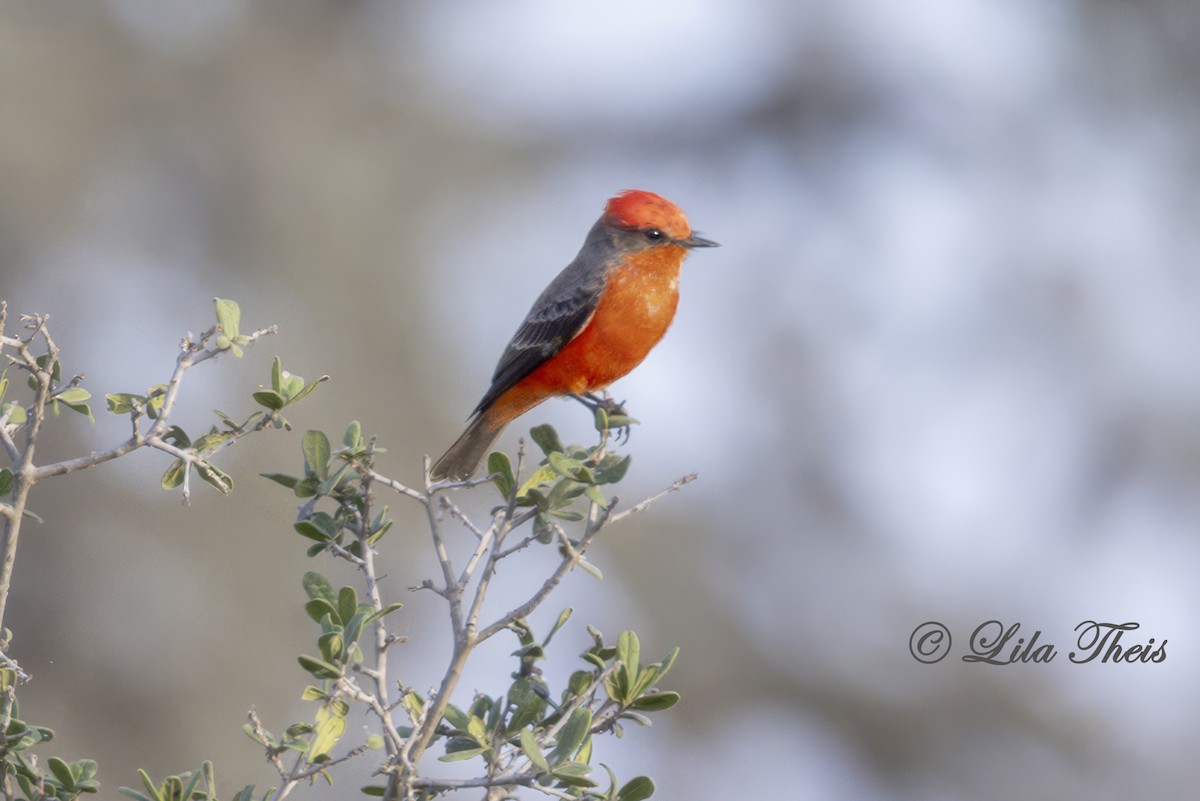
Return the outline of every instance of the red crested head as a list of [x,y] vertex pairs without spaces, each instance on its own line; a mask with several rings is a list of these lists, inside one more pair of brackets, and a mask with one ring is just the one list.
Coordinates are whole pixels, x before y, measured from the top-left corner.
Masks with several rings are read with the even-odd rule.
[[628,230],[653,229],[660,229],[674,239],[682,240],[691,236],[691,228],[684,213],[673,203],[654,193],[641,190],[627,190],[618,194],[608,201],[605,207],[604,218],[609,224]]

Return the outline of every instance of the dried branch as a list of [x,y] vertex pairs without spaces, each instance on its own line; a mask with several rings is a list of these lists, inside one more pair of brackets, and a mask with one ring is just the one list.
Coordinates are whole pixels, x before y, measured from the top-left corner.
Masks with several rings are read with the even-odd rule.
[[643,511],[655,502],[669,494],[680,490],[684,486],[699,478],[697,473],[691,473],[684,476],[665,489],[647,498],[611,518],[610,522],[616,523],[625,518]]

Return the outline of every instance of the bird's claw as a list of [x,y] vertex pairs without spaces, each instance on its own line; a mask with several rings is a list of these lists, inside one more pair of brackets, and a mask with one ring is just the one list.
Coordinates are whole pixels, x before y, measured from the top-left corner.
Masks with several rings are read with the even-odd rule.
[[594,412],[596,429],[601,433],[612,432],[616,443],[622,445],[628,442],[632,425],[639,422],[627,415],[624,401],[617,401],[605,393],[601,396],[591,393],[576,394],[572,396]]

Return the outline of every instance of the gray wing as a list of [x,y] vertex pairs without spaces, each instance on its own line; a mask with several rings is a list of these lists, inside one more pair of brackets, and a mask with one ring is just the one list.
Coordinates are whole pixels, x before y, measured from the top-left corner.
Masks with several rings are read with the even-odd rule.
[[479,413],[555,354],[583,330],[598,305],[604,282],[604,270],[591,259],[577,259],[553,280],[535,302],[499,360],[489,388],[473,413]]

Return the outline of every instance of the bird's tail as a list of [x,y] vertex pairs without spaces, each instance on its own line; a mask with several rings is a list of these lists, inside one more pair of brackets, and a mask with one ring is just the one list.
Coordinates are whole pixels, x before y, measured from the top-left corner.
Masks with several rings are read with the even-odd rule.
[[433,481],[452,480],[466,480],[473,474],[489,448],[504,429],[504,423],[497,424],[484,413],[472,419],[463,433],[438,460],[432,469],[430,476]]

